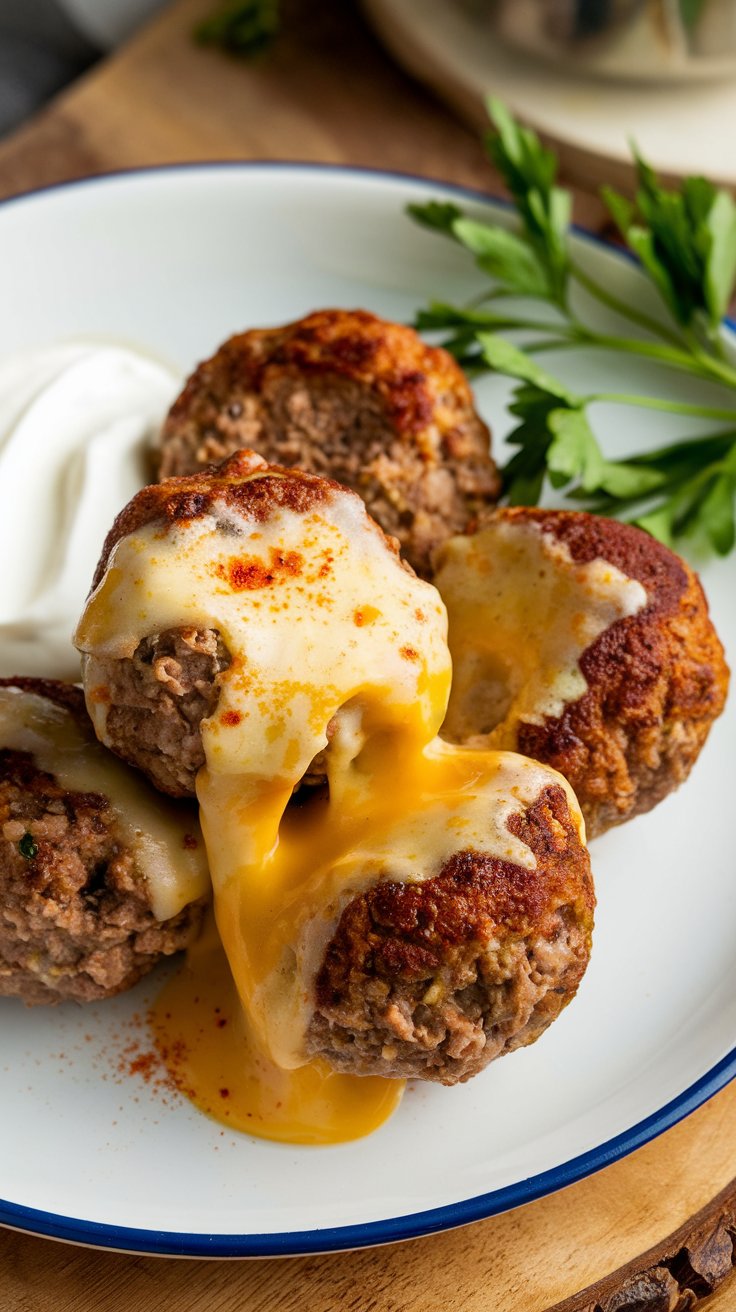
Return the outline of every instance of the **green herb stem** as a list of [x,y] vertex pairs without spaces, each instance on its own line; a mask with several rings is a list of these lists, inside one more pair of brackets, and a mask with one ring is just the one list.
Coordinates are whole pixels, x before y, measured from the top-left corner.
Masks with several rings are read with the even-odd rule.
[[683,340],[680,335],[668,329],[656,319],[624,302],[600,285],[581,268],[574,260],[570,265],[570,272],[577,282],[582,286],[596,299],[610,309],[675,347],[683,348]]
[[577,348],[605,349],[638,356],[656,361],[667,367],[699,377],[705,381],[724,384],[736,390],[736,369],[709,357],[701,352],[696,355],[675,347],[661,343],[597,333],[574,320],[569,324],[547,324],[530,320],[499,320],[497,327],[507,329],[531,329],[550,333],[549,340],[524,344],[524,349],[530,353]]
[[663,398],[615,393],[594,393],[584,397],[584,404],[604,402],[632,406],[678,414],[689,417],[704,418],[732,423],[736,422],[736,410],[704,406],[676,401],[669,401]]
[[693,357],[702,367],[704,374],[732,388],[736,388],[736,368],[724,358],[716,358],[700,350],[693,350]]
[[640,356],[658,361],[664,365],[709,381],[724,384],[736,389],[736,369],[701,352],[692,354],[680,348],[659,343],[596,333],[580,325],[578,344],[582,346],[587,345]]

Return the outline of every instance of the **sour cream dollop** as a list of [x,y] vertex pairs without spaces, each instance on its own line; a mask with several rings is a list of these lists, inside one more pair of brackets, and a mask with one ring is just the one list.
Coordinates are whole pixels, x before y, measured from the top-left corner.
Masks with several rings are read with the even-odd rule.
[[4,582],[0,594],[0,675],[26,674],[79,680],[79,658],[71,641],[105,537],[115,516],[141,486],[150,481],[149,445],[182,382],[179,375],[170,367],[140,351],[115,343],[78,340],[13,355],[0,361],[0,554]]

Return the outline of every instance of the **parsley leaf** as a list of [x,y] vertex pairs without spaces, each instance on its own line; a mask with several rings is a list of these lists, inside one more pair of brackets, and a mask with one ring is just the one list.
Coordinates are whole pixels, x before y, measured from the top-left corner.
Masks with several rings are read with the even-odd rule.
[[728,306],[736,277],[736,205],[730,195],[702,177],[687,177],[678,191],[667,190],[660,185],[653,170],[635,153],[639,183],[635,206],[610,188],[603,188],[602,195],[620,231],[642,262],[676,321],[685,328],[713,337]]
[[510,191],[520,218],[524,238],[546,270],[551,298],[562,306],[566,302],[569,261],[567,235],[571,214],[571,198],[568,192],[556,186],[557,160],[553,152],[543,147],[535,133],[519,124],[500,100],[492,97],[488,100],[488,112],[495,129],[486,139],[489,153]]
[[201,44],[216,44],[231,53],[247,58],[261,54],[271,45],[279,29],[280,21],[280,0],[223,0],[218,9],[210,16],[199,23],[194,32],[195,39]]
[[[736,289],[736,204],[729,194],[701,177],[686,178],[677,190],[665,189],[648,163],[635,152],[638,186],[635,202],[606,187],[602,192],[616,224],[660,296],[664,311],[656,318],[618,298],[610,286],[600,284],[572,259],[568,244],[570,196],[556,181],[557,161],[532,130],[519,124],[502,103],[491,99],[488,149],[513,198],[516,227],[480,220],[445,201],[409,206],[409,213],[419,223],[466,249],[489,280],[469,306],[455,306],[437,298],[416,314],[417,329],[448,334],[443,342],[471,377],[490,369],[517,380],[508,412],[517,422],[506,439],[514,450],[503,471],[505,497],[512,504],[536,504],[548,484],[589,509],[633,520],[667,542],[698,533],[723,555],[734,547],[736,484],[736,366],[725,355],[720,323]],[[597,348],[653,359],[674,370],[721,385],[726,403],[716,406],[616,393],[579,397],[535,362],[539,351]],[[719,432],[617,460],[607,459],[595,436],[589,409],[598,400],[719,420],[725,425]],[[569,290],[573,281],[634,326],[632,336],[614,336],[600,332],[570,309]],[[541,314],[498,309],[497,301],[511,296],[540,302]],[[526,332],[524,347],[498,334]]]

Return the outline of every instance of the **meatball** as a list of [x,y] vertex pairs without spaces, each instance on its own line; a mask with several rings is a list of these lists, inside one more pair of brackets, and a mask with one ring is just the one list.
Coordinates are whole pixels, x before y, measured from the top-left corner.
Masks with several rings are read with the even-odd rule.
[[684,560],[638,528],[581,512],[519,508],[498,509],[476,537],[456,538],[438,553],[436,584],[447,606],[454,679],[444,734],[450,741],[510,749],[549,764],[565,776],[577,794],[590,837],[651,809],[686,778],[726,700],[728,670],[700,582]]
[[434,878],[412,883],[379,882],[347,905],[327,949],[316,980],[315,1009],[308,1032],[308,1049],[341,1071],[364,1075],[419,1078],[449,1085],[469,1079],[497,1057],[536,1040],[574,996],[590,954],[594,899],[588,856],[561,786],[551,783],[528,809],[510,817],[507,827],[531,849],[537,864],[530,869],[472,851],[458,851]]
[[[238,614],[234,627],[247,620],[254,649],[270,643],[287,655],[285,648],[302,633],[305,655],[314,652],[340,610],[335,643],[347,661],[354,650],[375,649],[380,655],[376,685],[389,687],[397,663],[402,683],[409,668],[417,678],[424,667],[439,680],[445,696],[450,674],[444,609],[435,588],[418,578],[399,557],[396,546],[369,517],[359,497],[334,482],[302,471],[269,465],[253,452],[238,451],[220,466],[143,488],[122,512],[109,534],[94,579],[86,614],[96,611],[95,591],[115,569],[114,552],[132,542],[137,568],[147,530],[156,533],[152,572],[169,551],[180,560],[186,534],[209,533],[210,552],[198,585],[187,572],[185,605],[193,616],[209,614],[215,624],[182,623],[173,628],[157,625],[168,604],[151,572],[146,578],[151,619],[129,639],[116,595],[109,613],[111,629],[118,630],[115,651],[94,633],[83,636],[84,616],[78,634],[88,708],[100,739],[115,753],[144,772],[156,787],[174,797],[194,796],[197,775],[205,760],[201,723],[212,718],[226,682],[235,690],[242,680],[245,665],[256,671],[248,650],[231,651],[222,627],[234,607]],[[324,751],[335,727],[331,719],[314,760],[306,762],[299,782],[318,784],[325,776]],[[260,678],[265,698],[273,696],[275,650]],[[288,592],[296,614],[291,622],[276,597]],[[316,655],[315,680],[324,683],[327,655]],[[241,711],[232,706],[229,726],[240,724]],[[211,595],[213,571],[219,571],[214,600]],[[380,609],[374,605],[380,591],[386,594]],[[321,530],[314,525],[323,511],[326,517]]]
[[490,434],[474,409],[472,394],[460,367],[446,351],[426,345],[412,329],[385,321],[364,311],[323,310],[280,328],[250,331],[231,338],[191,376],[164,423],[160,449],[160,478],[192,473],[240,448],[253,448],[270,461],[330,477],[358,492],[381,527],[400,541],[402,553],[421,576],[429,576],[431,551],[449,535],[465,531],[498,496],[500,484],[490,453]]
[[[167,864],[166,877],[182,871],[190,898],[164,919],[155,914],[156,894],[145,853],[145,838],[136,833],[141,816],[136,792],[146,785],[124,781],[127,771],[110,757],[110,775],[104,765],[105,752],[94,740],[80,688],[39,679],[0,679],[0,872],[0,995],[18,996],[28,1004],[95,1001],[128,989],[165,957],[185,947],[195,937],[201,920],[206,874],[203,846],[195,814],[161,801],[170,812],[168,857],[156,851],[155,869]],[[112,779],[122,784],[102,792]],[[157,799],[148,804],[161,811]],[[152,841],[161,847],[158,831]]]
[[[536,1038],[574,993],[588,959],[593,897],[583,823],[573,792],[558,773],[516,754],[451,748],[437,738],[447,705],[451,672],[444,609],[437,590],[403,566],[394,547],[353,492],[310,473],[266,464],[256,453],[239,451],[217,468],[143,489],[121,514],[108,537],[76,639],[83,654],[86,697],[100,737],[170,790],[197,790],[210,854],[217,919],[231,970],[258,1047],[284,1069],[319,1054],[344,1071],[456,1081],[470,1077],[497,1054]],[[328,784],[294,805],[292,789],[317,769],[320,758]]]

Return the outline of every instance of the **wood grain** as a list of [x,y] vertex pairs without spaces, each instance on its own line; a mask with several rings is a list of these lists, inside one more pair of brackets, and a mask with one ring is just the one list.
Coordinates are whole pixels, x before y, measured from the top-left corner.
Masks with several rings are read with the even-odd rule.
[[[0,144],[0,196],[100,171],[166,162],[206,159],[294,159],[358,165],[416,173],[499,193],[503,190],[484,153],[477,134],[450,115],[433,96],[397,69],[349,0],[287,1],[284,34],[271,54],[255,62],[244,62],[194,44],[191,33],[199,17],[210,11],[215,0],[181,0],[112,59],[89,73],[9,141]],[[576,220],[598,230],[608,223],[598,198],[581,191],[576,199]]]
[[[736,1120],[736,1087],[729,1088],[678,1127],[631,1157],[553,1197],[459,1231],[379,1250],[275,1262],[175,1262],[82,1250],[6,1231],[0,1233],[0,1312],[303,1312],[350,1312],[540,1312],[560,1303],[566,1312],[683,1312],[702,1298],[708,1283],[681,1256],[689,1242],[696,1260],[713,1261],[726,1281],[707,1306],[721,1312],[736,1305],[735,1285],[728,1277],[733,1214]],[[345,162],[420,173],[498,193],[502,190],[473,133],[394,67],[347,0],[287,1],[287,33],[272,55],[256,64],[244,64],[192,44],[191,29],[213,0],[179,0],[115,57],[95,69],[15,136],[0,144],[0,196],[110,169],[205,158],[274,158]],[[580,190],[576,194],[577,220],[600,230],[605,223],[599,201]]]

